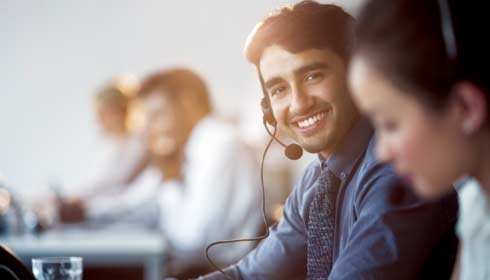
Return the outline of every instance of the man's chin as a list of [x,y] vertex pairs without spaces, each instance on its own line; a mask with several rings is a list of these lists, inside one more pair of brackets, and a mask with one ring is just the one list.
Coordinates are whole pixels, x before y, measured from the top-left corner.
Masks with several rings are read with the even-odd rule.
[[322,131],[312,135],[306,136],[296,132],[291,137],[296,143],[303,147],[303,149],[311,153],[318,153],[325,150],[331,145],[332,139],[331,134],[326,131]]
[[310,153],[319,153],[324,150],[325,150],[325,145],[322,143],[313,143],[305,141],[298,141],[298,144],[306,151]]

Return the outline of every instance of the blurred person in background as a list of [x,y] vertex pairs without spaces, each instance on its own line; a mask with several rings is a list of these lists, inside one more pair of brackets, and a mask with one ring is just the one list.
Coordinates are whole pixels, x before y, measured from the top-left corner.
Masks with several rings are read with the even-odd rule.
[[309,165],[285,203],[282,220],[270,229],[270,235],[259,244],[256,249],[225,271],[229,277],[216,272],[201,279],[432,279],[449,278],[455,258],[457,242],[453,229],[457,208],[457,200],[455,191],[439,201],[422,202],[412,193],[408,192],[394,200],[392,193],[404,184],[388,165],[380,164],[374,157],[374,139],[373,131],[367,120],[360,115],[351,98],[347,85],[347,69],[354,40],[353,31],[354,19],[338,6],[304,1],[297,4],[285,7],[272,13],[255,27],[250,35],[245,48],[247,59],[255,65],[264,91],[264,98],[261,104],[268,123],[277,127],[308,151],[318,155]]
[[[137,215],[133,212],[146,212],[138,209],[148,205],[148,201],[153,199],[160,177],[158,173],[148,168],[148,154],[144,142],[142,131],[138,130],[131,117],[134,109],[133,99],[139,87],[138,81],[131,76],[123,76],[113,80],[101,88],[95,96],[95,108],[98,124],[105,140],[105,150],[99,151],[95,158],[93,166],[88,166],[87,170],[93,170],[92,174],[87,174],[83,182],[73,187],[73,193],[62,197],[57,194],[58,216],[60,223],[94,222],[103,224],[117,221],[128,220],[128,215]],[[152,217],[153,222],[149,221],[155,226],[156,217]]]
[[41,229],[39,224],[37,222],[35,215],[30,215],[32,214],[28,209],[24,209],[25,207],[22,202],[12,188],[10,188],[0,172],[0,236],[13,234],[13,235],[29,233],[35,233]]
[[487,36],[479,32],[487,24],[488,10],[483,1],[431,0],[371,0],[361,10],[357,27],[358,41],[350,72],[350,79],[354,99],[362,110],[372,119],[379,136],[377,146],[377,155],[380,160],[391,163],[399,174],[413,183],[414,190],[423,198],[433,199],[454,191],[450,184],[457,181],[462,182],[459,195],[461,208],[457,228],[461,240],[458,262],[452,279],[490,279],[490,137],[489,108],[490,78],[488,68],[490,61],[490,41]]
[[[162,181],[159,187],[160,228],[171,247],[167,270],[173,275],[185,278],[208,271],[210,266],[204,257],[205,247],[212,242],[225,239],[252,237],[257,236],[261,227],[261,216],[259,174],[253,156],[243,143],[235,128],[217,118],[213,113],[211,102],[206,84],[194,71],[184,68],[174,68],[149,75],[142,84],[138,99],[144,112],[147,143],[151,156],[151,162],[161,173]],[[214,262],[223,265],[229,264],[250,250],[255,243],[246,243],[220,245],[210,250],[210,254]]]

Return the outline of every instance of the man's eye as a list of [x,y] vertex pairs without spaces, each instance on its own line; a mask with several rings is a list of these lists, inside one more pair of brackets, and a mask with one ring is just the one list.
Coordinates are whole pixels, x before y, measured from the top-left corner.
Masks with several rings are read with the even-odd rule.
[[305,81],[308,82],[312,82],[321,80],[324,76],[323,73],[319,72],[314,72],[309,74],[305,77]]
[[269,94],[272,96],[280,96],[282,95],[286,92],[287,88],[286,86],[280,85],[282,86],[273,87],[275,88],[270,89]]

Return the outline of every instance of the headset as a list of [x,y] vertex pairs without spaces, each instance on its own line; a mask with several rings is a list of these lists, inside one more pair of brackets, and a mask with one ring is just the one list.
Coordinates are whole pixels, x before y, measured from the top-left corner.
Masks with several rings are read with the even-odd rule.
[[452,19],[451,12],[449,5],[448,0],[438,0],[438,4],[440,12],[441,28],[443,36],[444,44],[446,49],[446,53],[448,57],[451,61],[456,62],[458,57],[458,53],[457,49],[456,38],[454,28],[454,24]]
[[[209,255],[209,250],[213,247],[220,244],[226,244],[238,242],[248,242],[259,241],[268,237],[269,235],[269,226],[267,222],[265,207],[265,197],[264,174],[264,164],[267,153],[271,145],[274,140],[285,148],[284,153],[289,160],[296,160],[302,157],[303,149],[299,145],[294,143],[287,145],[285,144],[276,137],[277,129],[277,122],[273,114],[268,96],[265,90],[264,82],[261,74],[260,73],[260,69],[258,69],[258,74],[262,90],[263,96],[260,102],[260,106],[263,114],[263,125],[270,137],[262,155],[260,172],[261,180],[261,192],[262,216],[266,231],[264,235],[253,238],[223,240],[211,243],[206,248],[205,255],[209,263],[228,279],[234,280],[227,274],[216,264],[212,260]],[[268,125],[273,126],[273,132],[269,129]]]
[[[277,128],[277,123],[273,115],[270,107],[269,102],[267,97],[263,97],[260,104],[262,109],[263,115],[263,123],[264,127],[273,140],[277,142],[285,148],[284,152],[285,156],[291,160],[296,160],[302,157],[303,149],[299,145],[294,143],[287,145],[281,141],[275,136]],[[273,126],[274,130],[274,134],[270,131],[268,125]]]
[[[262,76],[260,72],[260,68],[258,68],[258,75],[263,95],[262,100],[261,98],[260,104],[263,115],[263,124],[266,130],[271,137],[273,139],[285,148],[284,152],[287,157],[292,160],[296,160],[302,157],[303,149],[299,145],[294,143],[287,145],[274,136],[277,129],[277,122],[273,114],[272,109],[270,103],[269,97],[265,88],[265,84]],[[274,133],[270,132],[268,125],[272,126],[274,129]]]

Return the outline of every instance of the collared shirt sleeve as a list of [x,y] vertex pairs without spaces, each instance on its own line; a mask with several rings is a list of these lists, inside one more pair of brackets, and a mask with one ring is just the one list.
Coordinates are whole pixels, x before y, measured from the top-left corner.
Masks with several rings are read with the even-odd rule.
[[446,209],[447,199],[431,203],[421,203],[411,192],[407,192],[399,203],[394,203],[389,199],[394,187],[401,187],[401,182],[390,172],[376,172],[367,172],[360,183],[362,187],[355,200],[353,207],[358,217],[348,235],[346,244],[336,260],[331,273],[328,279],[416,279],[420,276],[425,265],[445,234],[452,225]]

